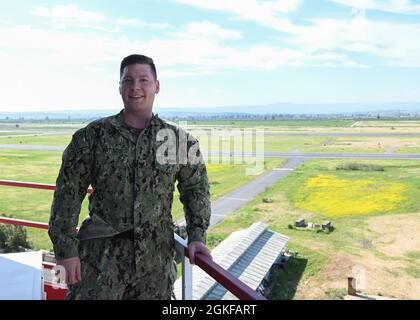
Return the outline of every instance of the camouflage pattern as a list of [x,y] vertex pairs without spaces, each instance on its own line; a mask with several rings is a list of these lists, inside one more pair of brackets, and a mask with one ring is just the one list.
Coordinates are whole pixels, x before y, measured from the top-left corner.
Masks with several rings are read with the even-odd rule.
[[[155,266],[155,272],[148,274],[142,274],[136,271],[133,240],[117,236],[115,237],[83,240],[79,242],[79,254],[81,261],[82,282],[69,286],[66,299],[70,300],[170,300],[173,289],[173,284],[177,276],[176,265],[169,260],[165,266]],[[172,267],[170,271],[166,270],[168,266]]]
[[[153,116],[147,127],[139,133],[126,125],[121,111],[118,115],[100,119],[79,130],[74,134],[71,142],[64,152],[60,171],[56,184],[48,231],[53,244],[57,260],[79,256],[79,244],[91,239],[109,239],[128,230],[133,230],[132,250],[135,272],[138,277],[155,277],[158,271],[160,281],[173,271],[172,261],[174,256],[174,228],[171,212],[174,190],[176,180],[187,223],[188,241],[204,241],[210,218],[210,196],[208,179],[204,161],[195,164],[187,163],[166,164],[156,160],[157,149],[165,142],[157,140],[157,133],[162,129],[171,129],[178,135],[189,135],[185,131],[160,119],[157,115]],[[94,189],[93,193],[89,195],[89,217],[84,220],[78,232],[76,230],[78,223],[81,205],[89,185]],[[201,157],[197,140],[188,136],[187,150],[198,150],[195,154]],[[96,269],[102,262],[94,257]],[[85,263],[83,267],[87,275],[91,273]]]

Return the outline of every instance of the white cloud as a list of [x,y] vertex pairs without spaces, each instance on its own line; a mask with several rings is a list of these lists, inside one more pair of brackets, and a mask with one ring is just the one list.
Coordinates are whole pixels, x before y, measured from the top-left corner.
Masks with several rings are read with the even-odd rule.
[[241,0],[240,4],[235,0],[174,0],[176,2],[200,8],[214,10],[228,13],[233,15],[233,19],[251,21],[255,22],[263,26],[275,29],[282,32],[288,32],[293,31],[294,27],[290,22],[287,16],[288,13],[296,11],[303,0],[272,0],[268,1],[246,0]]
[[[2,89],[2,109],[6,104],[24,107],[31,105],[37,108],[47,105],[51,108],[58,103],[63,108],[83,105],[109,107],[121,104],[117,93],[118,67],[122,57],[132,53],[141,53],[153,57],[157,65],[159,78],[172,78],[256,70],[277,70],[283,66],[353,67],[367,67],[364,63],[356,61],[352,53],[368,54],[382,64],[415,67],[420,67],[420,43],[415,41],[420,33],[420,23],[409,23],[376,21],[359,14],[347,19],[310,19],[303,25],[293,24],[285,14],[297,9],[300,1],[262,2],[244,1],[242,6],[233,6],[233,2],[210,1],[196,0],[196,4],[229,13],[236,19],[247,19],[281,32],[282,40],[267,42],[263,37],[261,42],[247,43],[245,31],[225,27],[210,21],[194,21],[177,27],[176,33],[171,25],[145,22],[141,20],[123,17],[112,19],[100,13],[81,10],[76,6],[33,7],[32,14],[52,20],[61,19],[72,25],[89,26],[97,29],[113,27],[115,32],[119,26],[156,28],[164,31],[164,37],[139,32],[134,39],[120,33],[83,32],[84,30],[37,27],[25,25],[11,26],[0,26],[0,85]],[[186,3],[194,1],[178,0]],[[256,14],[252,16],[252,7]],[[30,79],[30,86],[26,81]]]
[[288,13],[297,10],[302,0],[271,0],[267,1],[247,0],[241,0],[239,4],[237,0],[173,0],[179,3],[187,4],[192,6],[221,11],[224,11],[234,13],[244,18],[265,15],[270,15],[280,13]]
[[[16,56],[16,61],[27,61],[32,65],[63,65],[78,66],[82,68],[93,66],[99,63],[109,63],[118,64],[122,57],[133,52],[139,52],[152,56],[163,72],[159,76],[172,77],[241,70],[274,70],[282,66],[303,66],[307,65],[359,67],[364,65],[353,60],[344,52],[361,52],[386,58],[389,64],[420,66],[420,44],[412,39],[420,32],[420,25],[399,25],[375,22],[359,17],[349,20],[320,19],[311,21],[311,26],[295,27],[285,47],[280,47],[275,44],[265,45],[256,43],[238,47],[228,46],[223,42],[227,39],[235,39],[240,37],[241,33],[235,30],[224,28],[214,23],[202,22],[193,22],[180,31],[184,37],[172,33],[168,39],[158,38],[153,39],[143,38],[132,40],[117,34],[93,35],[88,33],[64,32],[53,29],[47,30],[28,26],[0,27],[0,39],[1,47],[4,52],[17,49],[21,53]],[[12,54],[8,59],[4,59],[2,64],[14,59]]]
[[[20,51],[18,55],[27,56],[31,56],[31,58],[36,60],[29,63],[34,64],[38,58],[50,64],[63,64],[63,62],[67,65],[87,64],[96,62],[109,61],[113,59],[113,53],[116,48],[117,44],[113,44],[113,37],[102,37],[97,35],[65,32],[64,33],[59,30],[34,28],[30,26],[16,26],[12,27],[0,27],[0,47],[6,52],[17,49]],[[24,62],[29,60],[18,58]],[[25,49],[33,49],[31,50],[23,50]]]
[[330,1],[345,6],[349,6],[356,9],[363,10],[368,10],[372,9],[386,12],[404,14],[420,14],[420,4],[414,4],[409,0],[328,0]]
[[69,4],[67,5],[56,5],[52,7],[36,6],[32,8],[31,13],[32,15],[45,18],[49,18],[53,28],[63,29],[67,27],[74,27],[91,29],[109,32],[115,32],[120,31],[120,26],[143,27],[154,29],[166,29],[171,27],[168,23],[152,23],[137,19],[131,18],[119,18],[113,19],[100,12],[82,10],[77,6],[79,5]]
[[41,6],[37,6],[33,7],[31,13],[35,16],[45,17],[58,20],[70,21],[79,22],[105,22],[106,18],[104,14],[100,12],[87,11],[79,9],[77,5],[70,4],[68,5],[56,5],[51,8]]
[[130,18],[120,18],[116,20],[116,24],[118,25],[125,26],[140,27],[144,27],[156,29],[166,29],[171,28],[171,25],[167,23],[152,23],[146,22],[142,20]]
[[212,39],[216,40],[218,39],[222,40],[233,39],[241,39],[242,35],[240,31],[237,30],[224,28],[217,24],[207,21],[202,21],[200,22],[192,22],[188,23],[184,29],[179,32],[170,34],[173,36],[180,38],[199,38]]
[[196,72],[187,71],[183,71],[167,70],[163,69],[162,71],[159,71],[159,78],[177,78],[194,76],[199,75],[203,75]]
[[220,11],[233,14],[235,19],[253,21],[265,26],[269,26],[280,30],[284,29],[288,30],[291,26],[289,21],[285,16],[286,14],[297,10],[302,1],[303,0],[272,0],[268,1],[246,0],[241,0],[239,4],[237,0],[174,0],[176,2],[200,8]]
[[[214,72],[228,68],[237,68],[274,69],[286,65],[299,66],[315,64],[337,66],[364,66],[342,53],[333,52],[339,50],[354,52],[363,52],[387,58],[401,64],[410,64],[419,65],[417,55],[419,46],[403,40],[403,34],[411,34],[413,26],[409,26],[393,29],[396,25],[378,24],[357,16],[350,20],[318,19],[309,21],[311,25],[300,26],[292,24],[287,18],[274,16],[279,12],[283,13],[296,10],[301,1],[269,1],[261,3],[253,0],[245,0],[240,7],[236,1],[232,1],[176,0],[193,5],[231,12],[241,19],[251,18],[251,12],[255,12],[254,21],[288,34],[286,40],[278,44],[274,42],[270,45],[250,44],[238,48],[222,44],[221,41],[242,39],[242,34],[239,30],[229,29],[208,21],[191,22],[175,32],[168,33],[169,39],[158,38],[153,40],[143,39],[131,42],[127,38],[119,36],[111,37],[91,37],[82,34],[68,33],[64,36],[47,31],[30,29],[31,37],[25,37],[26,30],[5,31],[5,34],[14,34],[7,41],[21,47],[42,44],[41,48],[54,52],[50,61],[60,61],[62,56],[71,57],[71,61],[83,62],[90,57],[96,61],[119,59],[121,54],[147,51],[160,58],[162,64],[168,68],[164,74],[185,76],[199,72]],[[61,11],[56,6],[51,9],[37,7],[33,11],[42,16],[51,17],[63,16],[78,20],[82,22],[91,17],[98,22],[107,21],[107,17],[98,13],[79,10],[77,6],[70,5]],[[148,24],[138,19],[120,18],[114,21],[120,25],[139,26],[150,26],[164,29],[170,26],[165,24]],[[177,71],[178,64],[190,66],[191,70]],[[380,32],[381,28],[390,29],[387,33]],[[404,49],[411,45],[408,54]],[[75,54],[73,48],[80,48]]]
[[100,12],[81,10],[77,5],[69,4],[67,5],[56,5],[50,8],[42,6],[34,6],[31,11],[31,14],[35,16],[49,19],[50,22],[53,29],[63,29],[73,27],[87,29],[91,29],[108,32],[114,32],[118,31],[118,26],[114,25],[113,28],[109,26],[108,20],[104,14]]
[[[322,52],[336,52],[338,57],[343,57],[343,52],[347,52],[348,57],[329,62],[336,67],[339,61],[343,61],[343,66],[365,66],[350,58],[353,52],[369,54],[380,59],[379,63],[391,65],[420,67],[420,42],[416,41],[420,31],[420,24],[370,20],[364,16],[364,11],[358,12],[354,11],[355,15],[348,19],[310,19],[309,24],[301,25],[293,24],[285,14],[297,10],[302,1],[270,1],[258,2],[254,0],[244,0],[239,7],[236,1],[210,0],[174,0],[174,1],[196,7],[230,13],[234,19],[246,19],[280,32],[283,36],[280,45],[292,48],[299,52],[304,52],[305,61],[312,61],[315,54]],[[334,2],[359,9],[375,9],[399,13],[415,13],[420,12],[420,6],[406,0],[389,0],[385,1],[367,0],[329,0]],[[277,48],[277,44],[273,42],[272,46]],[[327,58],[328,54],[321,57]]]
[[316,52],[325,50],[332,51],[348,52],[350,56],[352,52],[368,54],[381,59],[380,63],[391,65],[403,65],[407,66],[420,67],[420,43],[415,40],[420,32],[420,24],[413,24],[395,23],[370,20],[362,15],[347,20],[325,19],[317,19],[311,20],[312,25],[307,27],[298,27],[291,36],[291,41],[307,52]]
[[[83,106],[109,108],[121,105],[117,89],[119,63],[125,55],[135,52],[143,53],[154,58],[158,68],[158,77],[162,79],[209,75],[217,73],[227,73],[244,70],[273,70],[284,65],[291,66],[316,65],[328,66],[350,64],[344,56],[337,56],[332,53],[308,54],[300,50],[274,48],[268,45],[254,45],[244,48],[231,48],[220,44],[218,39],[204,39],[198,35],[194,38],[182,39],[146,39],[130,41],[124,37],[107,34],[103,36],[95,36],[88,33],[62,33],[57,30],[41,30],[28,27],[0,28],[0,43],[8,43],[0,55],[0,87],[2,87],[2,111],[6,108],[33,110],[41,108],[54,109],[58,105],[62,108],[71,108],[77,106]],[[173,103],[170,97],[163,94],[158,99],[167,99],[166,103]],[[19,54],[5,53],[17,47]],[[23,50],[30,39],[31,50]]]
[[[420,67],[420,43],[415,41],[420,33],[420,24],[395,22],[375,21],[360,14],[348,19],[310,19],[306,25],[294,25],[285,17],[279,17],[261,9],[268,20],[253,20],[283,33],[281,41],[273,41],[269,44],[259,43],[246,43],[243,39],[247,35],[239,30],[227,28],[210,21],[195,21],[179,27],[175,33],[169,25],[151,26],[164,29],[166,33],[164,37],[151,37],[145,33],[139,33],[134,40],[120,33],[89,33],[78,30],[64,30],[53,28],[38,28],[23,25],[10,27],[0,26],[0,85],[2,89],[2,101],[11,101],[15,105],[33,105],[37,107],[45,101],[43,97],[50,95],[51,99],[48,103],[52,106],[61,98],[67,101],[59,101],[62,106],[82,105],[84,100],[89,105],[114,106],[120,103],[115,93],[118,74],[118,66],[122,57],[137,52],[153,57],[158,67],[159,78],[183,77],[234,72],[240,70],[276,70],[282,66],[365,67],[364,63],[354,60],[352,52],[367,54],[377,59],[378,63],[401,66]],[[92,17],[99,27],[107,25],[108,17],[83,11],[79,15],[74,8],[64,15],[75,24],[89,24],[87,17]],[[113,20],[115,25],[146,26],[142,20],[124,18]],[[38,7],[32,11],[38,15],[50,19],[59,15],[56,10]],[[78,93],[79,99],[70,95],[68,88]],[[22,79],[31,78],[31,86],[26,86]],[[234,16],[244,18],[246,13],[238,14]],[[214,6],[218,1],[205,3]],[[91,70],[96,67],[104,69]],[[227,2],[228,9],[231,2]]]

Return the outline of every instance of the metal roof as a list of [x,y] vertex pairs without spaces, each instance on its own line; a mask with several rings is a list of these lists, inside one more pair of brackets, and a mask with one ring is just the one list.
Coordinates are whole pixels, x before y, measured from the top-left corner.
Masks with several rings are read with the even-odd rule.
[[[288,237],[272,231],[268,229],[267,225],[261,222],[256,222],[247,229],[234,232],[218,245],[212,252],[213,260],[249,286],[255,290],[257,289],[268,272],[283,250],[289,238]],[[193,299],[198,300],[235,300],[237,298],[229,292],[200,268],[193,266]],[[174,292],[177,299],[181,299],[181,279],[175,281]]]

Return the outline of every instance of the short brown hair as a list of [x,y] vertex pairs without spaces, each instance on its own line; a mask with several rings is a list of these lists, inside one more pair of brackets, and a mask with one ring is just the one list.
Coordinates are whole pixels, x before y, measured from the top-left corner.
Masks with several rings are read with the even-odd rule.
[[150,66],[153,75],[155,80],[157,80],[157,74],[155,65],[153,59],[149,57],[142,55],[137,54],[133,54],[124,58],[121,63],[120,68],[120,80],[123,73],[124,68],[129,65],[138,64],[146,64]]

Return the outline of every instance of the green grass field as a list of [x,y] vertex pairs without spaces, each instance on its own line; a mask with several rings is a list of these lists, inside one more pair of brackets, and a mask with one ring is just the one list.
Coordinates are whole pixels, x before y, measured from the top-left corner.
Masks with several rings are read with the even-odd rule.
[[350,137],[335,137],[331,139],[324,145],[320,147],[318,146],[313,147],[309,146],[306,151],[319,152],[323,152],[364,153],[383,153],[392,151],[398,153],[418,153],[420,149],[420,137],[412,136],[414,137],[403,137],[399,136],[393,137],[388,136],[380,137]]
[[[320,137],[312,136],[314,137],[284,136],[279,137],[271,136],[267,136],[264,140],[264,149],[267,151],[282,151],[286,152],[298,148],[303,150],[309,147],[314,147],[323,145],[326,141],[331,140],[331,138],[325,137]],[[34,145],[42,145],[61,146],[65,147],[70,142],[71,138],[70,133],[65,135],[28,136],[18,137],[7,137],[0,139],[0,144],[11,144]],[[223,145],[224,141],[227,141],[230,150],[245,150],[247,149],[243,143],[239,148],[235,148],[235,143],[233,138],[221,138],[219,142],[219,147],[213,148],[211,137],[203,137],[199,139],[201,148],[209,150],[214,150],[218,148],[225,150],[227,149]],[[251,150],[256,150],[256,138],[253,136]]]
[[[381,293],[407,298],[419,297],[420,282],[418,227],[420,223],[420,162],[405,160],[308,160],[295,170],[220,223],[208,231],[208,246],[214,247],[234,231],[247,228],[255,221],[265,221],[271,229],[290,237],[288,248],[299,253],[275,282],[272,299],[341,299],[345,292],[347,274],[353,265],[364,265],[370,273],[369,284],[373,294]],[[266,136],[264,150],[289,152],[298,149],[303,152],[345,152],[366,153],[373,152],[420,153],[420,137],[372,137]],[[268,132],[369,132],[419,132],[418,121],[362,121],[356,122],[349,120],[277,120],[273,121],[188,121],[192,128],[260,128]],[[0,149],[0,179],[40,182],[54,184],[61,161],[61,152],[49,151],[29,151]],[[0,186],[0,213],[11,214],[18,218],[44,222],[48,221],[53,192]],[[21,124],[18,134],[25,134],[31,130],[64,131],[69,133],[62,135],[7,137],[0,131],[0,144],[23,144],[65,146],[70,141],[71,133],[86,124],[78,123],[39,122]],[[211,188],[211,198],[214,200],[254,178],[245,174],[246,165],[214,164],[208,161],[208,172]],[[316,224],[331,219],[335,230],[329,233],[300,230],[288,226],[301,217]],[[52,249],[46,231],[27,228],[29,236],[36,248]],[[174,195],[173,214],[175,221],[183,216],[183,210],[176,191]],[[286,160],[269,158],[265,162],[265,170],[279,166]],[[14,124],[0,123],[0,130],[15,130]],[[87,201],[84,201],[80,221],[87,215]],[[201,149],[206,145],[212,148],[206,139],[200,140]],[[267,203],[264,198],[272,200]]]
[[401,148],[396,151],[398,153],[420,153],[420,147],[410,147],[406,148]]
[[418,128],[420,125],[420,121],[416,120],[379,120],[381,121],[373,120],[362,120],[364,121],[359,121],[353,126],[362,127],[385,127],[389,128],[408,127],[414,127]]
[[[286,135],[284,136],[265,136],[263,142],[265,151],[270,151],[289,152],[294,150],[298,150],[302,152],[331,152],[354,153],[383,153],[387,152],[406,153],[420,153],[420,137],[343,137],[337,136],[333,137],[313,136],[298,136]],[[71,140],[71,134],[49,135],[45,135],[41,136],[33,134],[21,136],[0,136],[0,144],[40,145],[61,146],[64,148]],[[240,145],[237,145],[233,137],[225,136],[220,136],[215,144],[211,143],[213,138],[209,135],[197,136],[200,142],[200,145],[203,150],[228,150],[256,150],[256,143],[263,138],[253,136],[248,140],[252,143],[248,146],[247,142],[240,140]]]
[[[61,164],[61,152],[45,151],[36,151],[6,150],[0,149],[0,179],[35,182],[41,183],[54,184]],[[42,222],[48,222],[49,213],[53,194],[52,191],[37,190],[0,186],[0,213],[12,215],[17,218]],[[246,175],[247,164],[238,165],[228,164],[208,164],[208,175],[211,186],[211,199],[214,200],[245,183],[256,177],[251,175]],[[30,239],[37,248],[50,249],[50,243],[45,231],[32,229],[27,228]],[[172,213],[175,221],[179,219],[183,216],[183,209],[179,199],[178,191],[176,190],[174,196],[174,201]],[[285,159],[267,159],[265,163],[265,170],[269,170],[282,164]],[[80,222],[87,216],[87,199],[85,199],[80,217]]]
[[12,137],[5,137],[0,139],[0,143],[5,144],[15,144],[40,145],[61,146],[65,147],[71,140],[72,134],[61,134],[59,135],[45,135],[41,136],[37,135],[26,136]]
[[[408,219],[414,219],[412,223],[419,220],[420,206],[420,179],[420,163],[415,161],[359,161],[364,164],[383,166],[384,171],[336,170],[344,161],[332,160],[312,160],[306,162],[289,175],[258,196],[251,202],[209,230],[208,240],[210,246],[215,246],[233,232],[249,227],[253,222],[262,221],[268,224],[270,229],[290,237],[288,248],[299,253],[284,273],[280,272],[275,287],[273,298],[279,299],[338,298],[334,293],[346,291],[346,270],[335,261],[348,256],[355,260],[372,259],[369,255],[373,255],[375,264],[397,261],[406,267],[403,271],[404,281],[398,273],[395,280],[407,285],[418,276],[419,269],[414,266],[419,257],[414,244],[407,256],[402,256],[385,254],[381,247],[389,244],[392,238],[382,242],[381,237],[387,234],[387,227],[382,230],[372,229],[368,219],[381,219],[391,226],[395,215],[401,214]],[[396,183],[404,185],[403,200],[398,202],[392,209],[379,207],[370,212],[358,213],[358,208],[364,206],[352,197],[352,192],[360,193],[360,190],[346,190],[354,210],[354,214],[340,214],[341,204],[335,201],[338,191],[332,184],[321,185],[323,200],[328,204],[312,210],[300,206],[301,199],[312,195],[313,190],[305,189],[306,184],[312,177],[328,175],[355,183],[359,180],[373,179],[378,183]],[[335,230],[330,234],[288,227],[301,218],[314,223],[321,223],[326,220],[331,220]],[[331,269],[340,270],[341,284],[334,283],[328,288],[325,271]],[[377,195],[371,186],[363,191],[365,196]],[[331,205],[335,205],[335,215],[330,214],[329,209]],[[264,203],[263,198],[270,199],[272,203]],[[390,267],[388,275],[397,269]],[[386,285],[382,285],[381,290],[387,291]],[[371,248],[370,243],[377,243]],[[311,282],[311,286],[303,285]],[[318,287],[324,288],[321,292]],[[298,290],[298,286],[304,287]]]

